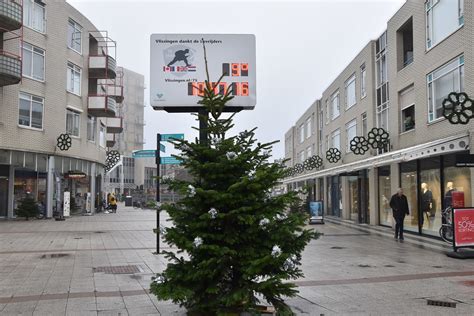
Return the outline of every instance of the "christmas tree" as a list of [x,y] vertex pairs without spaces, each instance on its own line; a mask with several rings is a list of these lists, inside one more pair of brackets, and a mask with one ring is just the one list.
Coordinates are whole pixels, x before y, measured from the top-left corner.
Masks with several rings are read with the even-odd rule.
[[15,209],[17,217],[25,217],[27,221],[30,217],[33,217],[37,215],[38,211],[38,206],[33,197],[29,194],[27,194],[20,202],[20,203],[16,210]]
[[255,137],[255,129],[226,138],[233,126],[233,114],[224,118],[223,112],[227,102],[232,98],[229,91],[224,96],[215,92],[216,83],[209,83],[209,74],[201,104],[208,113],[197,116],[205,124],[208,137],[202,141],[175,140],[175,145],[182,153],[178,158],[193,177],[193,182],[175,181],[169,182],[170,188],[181,193],[184,197],[180,202],[163,206],[173,223],[172,227],[160,230],[167,245],[177,248],[177,252],[163,251],[169,261],[167,268],[153,279],[151,290],[160,300],[170,300],[183,306],[193,315],[219,315],[231,312],[249,311],[255,313],[260,297],[272,304],[281,314],[292,314],[283,298],[297,295],[296,286],[287,280],[303,277],[299,268],[302,252],[311,239],[319,237],[315,231],[304,229],[307,213],[301,209],[289,212],[290,206],[300,203],[296,191],[277,196],[270,196],[271,189],[285,176],[286,169],[282,164],[269,162],[273,143],[258,143]]

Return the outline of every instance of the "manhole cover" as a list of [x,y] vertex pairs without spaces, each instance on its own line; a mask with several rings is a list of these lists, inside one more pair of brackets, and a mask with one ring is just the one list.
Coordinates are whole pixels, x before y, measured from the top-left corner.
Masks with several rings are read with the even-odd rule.
[[132,274],[137,273],[144,272],[139,266],[133,265],[128,265],[124,266],[108,266],[92,268],[94,273],[102,272],[106,274]]
[[345,247],[335,246],[334,246],[329,249],[345,249]]
[[445,301],[437,300],[427,299],[427,305],[437,306],[446,307],[456,308],[456,303],[454,302]]
[[70,254],[60,253],[54,253],[50,254],[44,254],[40,257],[41,259],[54,258],[59,258],[66,257],[70,256]]

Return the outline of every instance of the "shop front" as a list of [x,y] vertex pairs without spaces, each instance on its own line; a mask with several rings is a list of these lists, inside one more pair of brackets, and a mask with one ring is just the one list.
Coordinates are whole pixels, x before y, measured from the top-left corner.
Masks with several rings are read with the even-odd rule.
[[349,173],[347,176],[348,185],[349,209],[350,219],[358,223],[362,223],[366,224],[370,223],[369,195],[369,187],[368,174],[366,169],[358,171]]
[[327,205],[327,215],[339,217],[343,216],[342,215],[342,184],[340,176],[331,176],[327,178],[327,199],[326,197]]

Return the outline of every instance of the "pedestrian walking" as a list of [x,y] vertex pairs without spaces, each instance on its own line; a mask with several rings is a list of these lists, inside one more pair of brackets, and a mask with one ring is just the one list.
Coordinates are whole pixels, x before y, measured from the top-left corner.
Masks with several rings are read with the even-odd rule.
[[116,199],[114,195],[112,195],[110,199],[110,207],[112,212],[115,213],[116,213],[117,209],[117,203]]
[[393,211],[393,216],[396,222],[395,229],[395,234],[394,238],[403,241],[404,239],[403,235],[404,227],[403,229],[404,220],[405,216],[409,214],[409,209],[407,199],[403,192],[402,188],[399,188],[396,194],[392,195],[390,202],[390,206]]

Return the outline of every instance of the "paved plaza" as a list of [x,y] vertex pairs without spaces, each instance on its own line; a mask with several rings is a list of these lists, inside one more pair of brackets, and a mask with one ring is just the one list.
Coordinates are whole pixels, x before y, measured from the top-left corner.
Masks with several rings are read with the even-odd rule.
[[[13,221],[0,221],[0,315],[185,315],[185,311],[170,302],[159,301],[148,292],[151,277],[164,269],[166,263],[163,257],[154,255],[156,238],[152,230],[155,225],[155,213],[150,210],[142,210],[120,206],[117,214],[98,214],[94,216],[77,216],[62,222],[49,220]],[[406,235],[406,243],[400,243],[390,238],[390,234],[366,231],[332,223],[311,226],[325,234],[319,239],[310,243],[303,255],[303,270],[306,278],[298,280],[300,294],[287,301],[297,315],[334,315],[339,314],[370,315],[470,315],[474,314],[474,260],[449,259],[440,247],[409,242],[416,237]],[[456,303],[456,308],[427,305],[427,299]],[[169,225],[163,215],[162,224]]]

